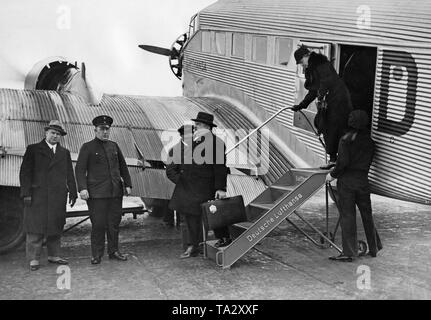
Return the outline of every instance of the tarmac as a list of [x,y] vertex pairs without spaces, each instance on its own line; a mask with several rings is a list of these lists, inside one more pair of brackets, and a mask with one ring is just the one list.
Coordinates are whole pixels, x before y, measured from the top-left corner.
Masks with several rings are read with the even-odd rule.
[[[91,299],[188,300],[275,300],[416,299],[431,299],[431,206],[420,205],[372,195],[375,222],[384,246],[376,258],[360,257],[351,263],[330,261],[328,257],[339,253],[332,247],[319,248],[285,221],[229,269],[218,268],[213,261],[200,256],[187,259],[179,259],[182,249],[180,231],[174,227],[170,228],[163,225],[160,217],[141,215],[136,219],[129,215],[124,215],[120,228],[120,250],[128,255],[128,262],[110,260],[105,256],[100,265],[90,265],[90,235],[91,225],[88,221],[65,233],[62,239],[63,255],[69,262],[69,269],[48,263],[44,252],[41,269],[31,272],[26,264],[24,246],[10,253],[0,256],[0,299],[10,300],[59,299],[87,300]],[[325,195],[322,189],[297,211],[320,230],[325,231]],[[329,211],[329,226],[332,231],[339,217],[335,205],[330,202]],[[358,238],[365,240],[361,222],[358,214]],[[76,222],[82,218],[69,218],[66,228]],[[339,230],[334,241],[341,247],[341,234]],[[307,229],[318,242],[319,236]]]

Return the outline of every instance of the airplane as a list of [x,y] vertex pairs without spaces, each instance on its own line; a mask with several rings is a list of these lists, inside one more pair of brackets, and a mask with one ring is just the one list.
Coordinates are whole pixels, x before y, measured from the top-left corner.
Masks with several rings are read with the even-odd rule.
[[[324,173],[300,168],[317,168],[325,159],[325,152],[310,124],[317,110],[312,105],[302,113],[295,113],[288,109],[305,96],[303,69],[294,62],[293,53],[301,44],[328,56],[350,90],[354,107],[364,109],[371,117],[371,135],[376,144],[376,154],[369,175],[372,192],[387,197],[429,205],[431,201],[431,129],[428,123],[431,118],[431,110],[428,106],[431,100],[431,52],[429,45],[431,30],[431,4],[424,0],[413,3],[386,0],[377,2],[353,0],[342,5],[336,0],[329,0],[324,3],[307,0],[300,2],[277,0],[219,0],[191,17],[188,31],[177,38],[169,49],[140,43],[140,49],[167,56],[171,70],[182,82],[183,96],[174,98],[97,94],[86,79],[85,67],[59,57],[44,60],[30,72],[25,90],[0,89],[2,156],[0,160],[1,203],[14,207],[0,210],[3,222],[11,210],[18,216],[17,177],[22,154],[14,151],[38,140],[35,136],[51,117],[59,117],[70,133],[63,142],[75,158],[79,146],[92,135],[88,119],[107,111],[117,120],[111,136],[125,150],[127,162],[134,177],[135,195],[156,199],[169,199],[173,187],[163,174],[162,151],[165,147],[164,130],[172,131],[201,111],[212,112],[220,128],[246,129],[250,132],[269,130],[268,161],[260,159],[242,166],[231,164],[228,191],[230,195],[242,194],[252,224],[243,228],[232,248],[224,253],[208,248],[219,265],[229,266],[238,259],[237,250],[245,251],[275,226],[265,228],[258,223],[272,212],[285,219],[323,184]],[[1,238],[0,247],[9,250],[20,242],[19,217],[6,227],[0,223],[1,234],[10,234]],[[306,186],[298,182],[313,184],[312,190],[304,189],[307,194],[291,191]],[[152,166],[143,171],[137,159],[144,159]],[[238,144],[248,137],[231,136],[230,141]],[[258,174],[257,164],[268,165],[267,172]]]

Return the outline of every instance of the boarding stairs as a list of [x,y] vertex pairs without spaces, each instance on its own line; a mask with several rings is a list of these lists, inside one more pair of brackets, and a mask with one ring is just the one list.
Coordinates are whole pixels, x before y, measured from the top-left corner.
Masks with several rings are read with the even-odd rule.
[[[216,264],[224,268],[228,268],[244,255],[285,220],[289,221],[293,224],[289,217],[293,214],[299,215],[295,211],[325,185],[325,178],[328,172],[327,170],[313,169],[291,169],[246,206],[247,221],[234,224],[229,228],[234,239],[230,245],[220,248],[215,247],[216,240],[205,241],[205,253],[206,257],[215,260]],[[323,238],[336,247],[331,240],[327,238],[322,234]]]
[[[290,219],[290,215],[295,215],[312,229],[320,235],[320,239],[328,244],[341,253],[342,250],[334,243],[334,236],[329,239],[328,214],[328,188],[332,190],[329,184],[325,184],[326,176],[330,171],[312,168],[290,169],[290,170],[272,184],[262,193],[258,196],[245,207],[246,211],[247,221],[234,224],[229,227],[231,235],[234,240],[230,245],[219,248],[215,246],[216,240],[207,240],[205,227],[203,225],[204,231],[204,256],[215,261],[217,265],[224,268],[228,268],[243,256],[285,220],[290,223],[316,245],[322,246],[307,233]],[[312,196],[326,185],[326,219],[327,229],[326,233],[322,233],[317,229],[296,211],[300,207]],[[248,135],[242,139],[232,147],[226,151],[226,155],[231,152],[278,115],[292,107],[284,107],[270,117]],[[306,116],[303,115],[309,124],[324,147],[324,145],[319,135],[315,130]]]

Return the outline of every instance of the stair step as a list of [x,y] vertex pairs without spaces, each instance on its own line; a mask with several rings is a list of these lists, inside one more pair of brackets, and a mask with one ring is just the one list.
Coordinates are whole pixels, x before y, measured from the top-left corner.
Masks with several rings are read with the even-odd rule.
[[271,185],[270,188],[284,191],[289,191],[289,192],[293,190],[298,186],[296,185]]
[[234,226],[242,229],[246,230],[254,223],[250,222],[242,222],[234,224]]
[[255,203],[251,202],[250,204],[249,202],[249,206],[257,207],[258,208],[267,210],[271,209],[274,205],[273,203]]
[[324,186],[327,171],[309,170],[292,170],[281,177],[275,184],[267,189],[250,203],[246,208],[248,221],[255,221],[253,222],[243,222],[232,225],[231,232],[236,234],[232,243],[223,249],[214,248],[214,241],[206,245],[208,257],[216,261],[217,265],[224,268],[228,268],[252,248],[256,245],[273,230],[277,227],[308,199],[312,195]]

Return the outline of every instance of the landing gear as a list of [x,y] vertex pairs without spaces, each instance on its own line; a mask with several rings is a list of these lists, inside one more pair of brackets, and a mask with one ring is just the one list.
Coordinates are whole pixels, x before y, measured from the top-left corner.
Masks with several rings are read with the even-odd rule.
[[0,187],[0,254],[8,252],[14,249],[23,243],[25,236],[23,225],[23,207],[22,202],[19,196],[19,188],[9,187]]

